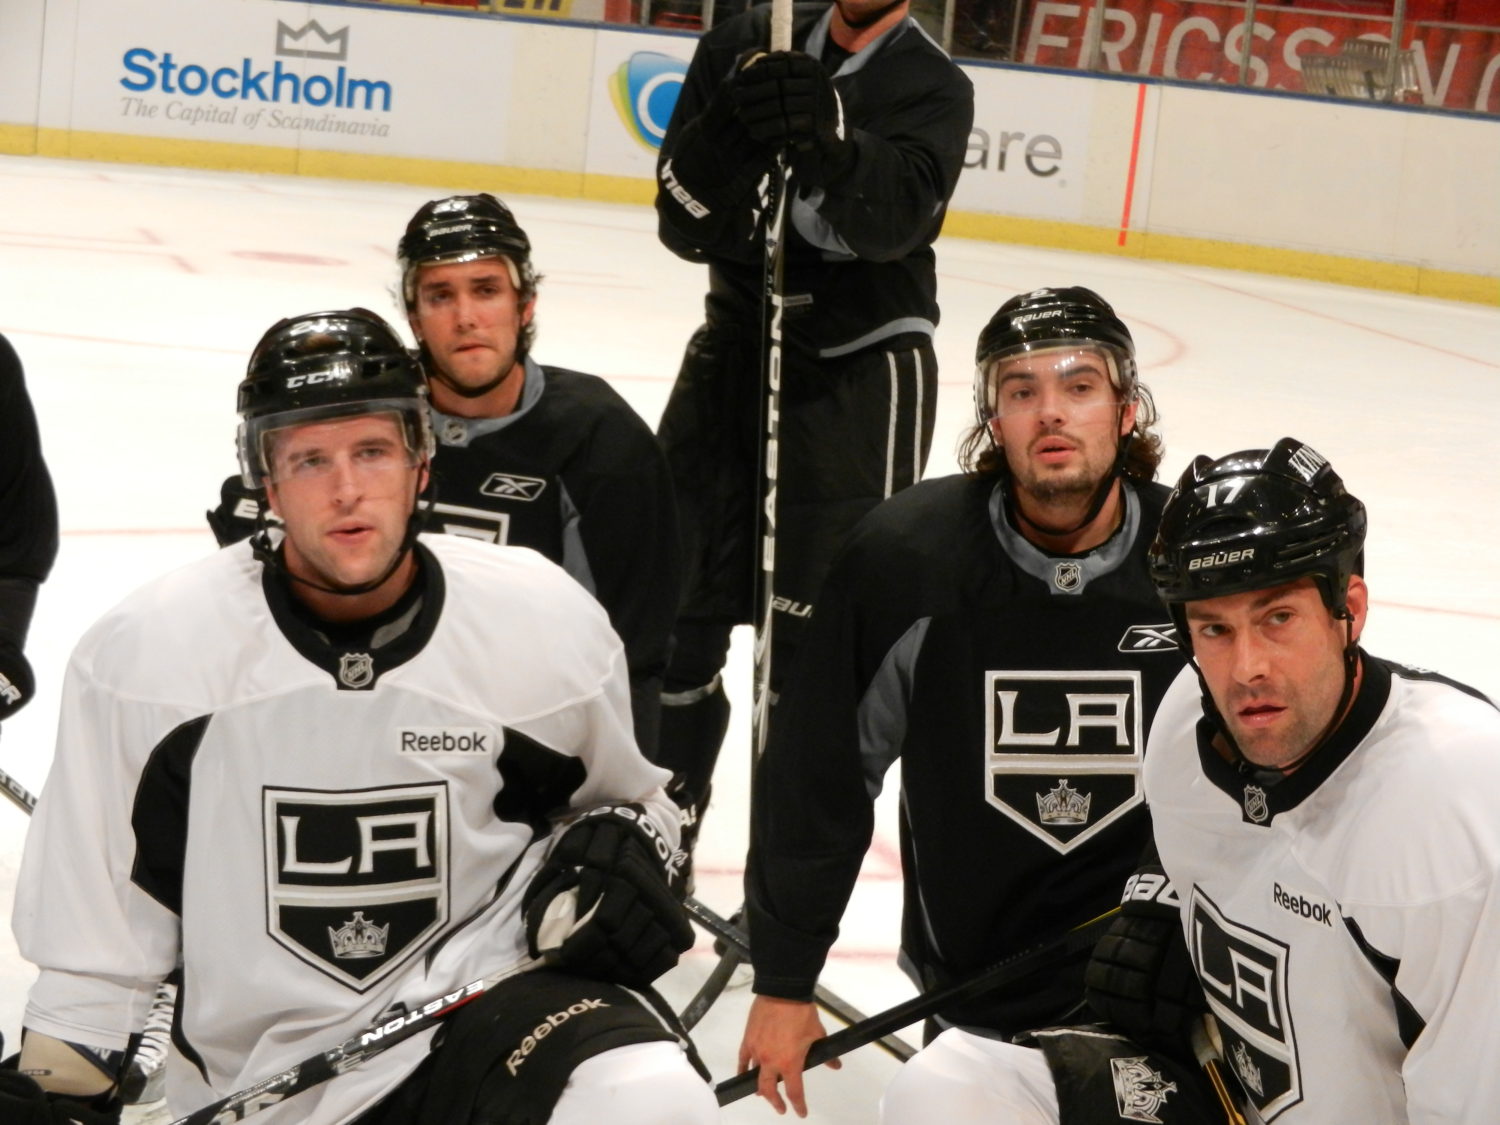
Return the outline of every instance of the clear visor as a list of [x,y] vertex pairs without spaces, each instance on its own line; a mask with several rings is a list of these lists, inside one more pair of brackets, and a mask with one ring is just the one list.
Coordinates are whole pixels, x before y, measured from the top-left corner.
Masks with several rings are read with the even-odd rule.
[[[426,406],[409,399],[382,399],[359,403],[322,405],[293,410],[240,423],[238,441],[242,478],[248,487],[256,488],[265,483],[325,476],[346,462],[361,473],[376,473],[411,467],[432,456],[433,442]],[[394,427],[365,427],[358,438],[338,438],[325,432],[326,440],[302,440],[296,432],[319,423],[371,418],[387,417]]]
[[1120,363],[1113,349],[1102,345],[1069,343],[1027,347],[992,360],[979,370],[976,382],[976,403],[981,421],[1048,410],[1066,413],[1118,407],[1122,404]]
[[517,265],[511,258],[492,249],[474,248],[459,251],[414,263],[409,267],[403,279],[404,298],[408,307],[412,307],[416,304],[417,286],[421,271],[425,267],[454,264],[490,259],[498,260],[504,264],[514,289],[519,293],[523,288],[522,279]]

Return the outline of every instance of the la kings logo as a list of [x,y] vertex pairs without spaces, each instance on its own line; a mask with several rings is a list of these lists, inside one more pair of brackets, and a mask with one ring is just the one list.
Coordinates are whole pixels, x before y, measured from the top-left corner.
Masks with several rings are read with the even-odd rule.
[[1067,854],[1142,803],[1140,769],[1144,741],[1141,674],[1136,671],[992,671],[985,673],[986,759],[986,801],[1059,853]]
[[302,960],[358,992],[364,992],[397,968],[426,938],[446,924],[449,914],[447,800],[443,783],[348,792],[265,788],[263,798],[268,930],[272,938]]
[[467,537],[494,544],[507,544],[510,524],[510,514],[440,502],[434,502],[427,524],[429,530],[440,531],[445,534]]
[[1189,930],[1192,960],[1221,1031],[1224,1057],[1266,1122],[1302,1100],[1300,1068],[1288,997],[1288,945],[1229,920],[1199,888],[1193,887]]

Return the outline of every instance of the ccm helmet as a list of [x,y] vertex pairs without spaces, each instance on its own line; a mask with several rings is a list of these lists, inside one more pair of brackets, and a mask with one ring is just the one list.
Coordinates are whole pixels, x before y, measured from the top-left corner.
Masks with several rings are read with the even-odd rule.
[[490,193],[451,196],[424,204],[410,220],[398,246],[397,255],[402,274],[402,294],[408,309],[414,307],[416,276],[420,266],[464,262],[499,256],[508,264],[513,286],[524,296],[535,290],[536,277],[531,260],[531,244],[508,207]]
[[418,460],[432,457],[434,442],[426,404],[427,388],[421,369],[392,327],[370,309],[352,308],[308,314],[284,319],[268,329],[252,353],[246,376],[238,387],[238,409],[241,419],[237,443],[243,483],[250,488],[261,488],[270,469],[265,436],[284,427],[352,415],[389,412],[400,417],[407,447]]
[[1073,344],[1099,346],[1110,365],[1110,377],[1120,394],[1121,401],[1128,403],[1136,397],[1138,378],[1134,345],[1130,332],[1103,297],[1085,287],[1041,288],[1012,298],[1003,303],[980,334],[976,350],[975,401],[978,420],[985,424],[995,415],[993,392],[988,379],[997,361],[1017,354]]
[[1365,506],[1348,492],[1327,459],[1303,443],[1288,436],[1271,448],[1239,452],[1215,460],[1201,455],[1184,471],[1167,503],[1150,556],[1150,570],[1157,591],[1170,610],[1182,637],[1186,637],[1184,602],[1270,588],[1308,575],[1315,579],[1325,605],[1338,617],[1347,617],[1346,597],[1350,576],[1361,572],[1367,521]]

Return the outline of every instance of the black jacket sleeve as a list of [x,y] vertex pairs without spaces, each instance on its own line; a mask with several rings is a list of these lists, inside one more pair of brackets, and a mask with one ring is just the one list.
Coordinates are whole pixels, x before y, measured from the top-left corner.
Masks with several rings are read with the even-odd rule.
[[633,716],[638,743],[649,758],[654,755],[659,722],[660,692],[681,591],[682,563],[674,493],[665,458],[647,425],[620,399],[616,410],[603,415],[587,446],[564,473],[565,484],[579,514],[578,527],[594,591],[624,645],[630,678]]
[[20,360],[7,340],[0,335],[0,639],[21,649],[32,617],[38,585],[47,578],[57,554],[59,538],[57,505],[51,477],[42,455],[39,432],[33,408],[26,389]]

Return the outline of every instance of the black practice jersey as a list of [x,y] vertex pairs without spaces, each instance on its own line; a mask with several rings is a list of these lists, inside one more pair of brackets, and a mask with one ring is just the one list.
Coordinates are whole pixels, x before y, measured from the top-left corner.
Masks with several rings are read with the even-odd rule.
[[[992,478],[948,477],[916,485],[875,509],[856,529],[833,570],[772,721],[769,744],[758,769],[747,893],[758,992],[806,997],[821,969],[872,833],[873,800],[892,761],[902,762],[901,839],[905,877],[903,962],[927,986],[957,978],[1111,909],[1150,836],[1140,776],[1147,727],[1184,659],[1148,576],[1146,556],[1168,490],[1159,485],[1126,485],[1123,525],[1107,542],[1081,556],[1048,556],[1020,535],[1003,512],[1003,490]],[[976,1004],[942,1013],[947,1021],[1009,1033],[1063,1018],[1082,997],[1082,954],[1067,969],[1040,974]]]
[[[533,549],[562,566],[603,605],[626,648],[637,737],[649,753],[654,747],[661,680],[680,591],[680,555],[675,507],[665,460],[649,427],[605,380],[595,376],[527,361],[525,386],[515,412],[500,419],[462,419],[434,412],[433,421],[439,445],[433,468],[436,498],[427,529]],[[243,538],[253,530],[256,507],[240,502],[229,539]]]
[[[910,333],[931,336],[938,317],[933,246],[962,167],[973,116],[972,82],[910,17],[852,56],[830,45],[828,34],[831,5],[807,4],[795,7],[793,47],[822,59],[840,98],[846,134],[856,157],[823,187],[802,190],[790,200],[785,274],[786,312],[784,327],[789,352],[841,356]],[[771,153],[721,121],[723,80],[743,52],[768,43],[768,5],[718,24],[700,40],[661,148],[657,201],[660,238],[674,254],[710,264],[709,323],[717,328],[743,327],[758,338],[764,287],[763,239],[756,236],[758,179],[771,167]]]

